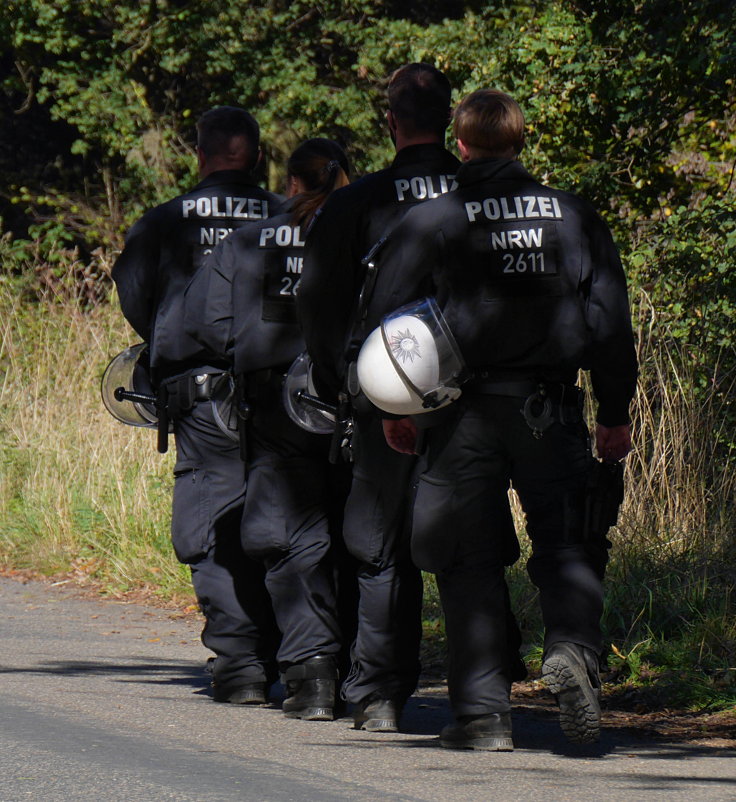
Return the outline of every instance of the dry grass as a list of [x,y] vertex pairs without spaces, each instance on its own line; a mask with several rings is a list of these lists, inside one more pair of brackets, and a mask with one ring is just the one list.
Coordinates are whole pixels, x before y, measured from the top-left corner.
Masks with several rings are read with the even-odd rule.
[[108,360],[131,341],[118,309],[104,304],[84,313],[70,303],[45,303],[21,306],[7,285],[0,285],[0,306],[3,310],[0,344],[0,423],[3,459],[0,480],[0,507],[2,514],[0,557],[6,563],[53,572],[80,566],[115,590],[155,581],[171,591],[186,585],[186,573],[173,559],[168,541],[168,501],[172,456],[161,457],[155,450],[155,433],[121,425],[109,416],[100,401],[99,382]]

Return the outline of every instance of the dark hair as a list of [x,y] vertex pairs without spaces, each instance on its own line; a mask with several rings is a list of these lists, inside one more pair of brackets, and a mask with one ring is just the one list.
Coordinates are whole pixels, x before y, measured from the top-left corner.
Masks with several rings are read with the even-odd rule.
[[462,99],[455,110],[453,124],[453,135],[483,155],[492,156],[505,155],[510,149],[517,156],[524,146],[525,132],[525,120],[521,108],[514,99],[500,90],[490,89],[482,89],[474,92]]
[[287,176],[300,179],[306,189],[296,197],[292,207],[292,218],[295,223],[308,224],[316,212],[331,192],[349,183],[349,162],[343,149],[334,141],[322,138],[312,138],[299,145],[287,160]]
[[450,119],[451,89],[449,81],[443,73],[431,65],[424,63],[412,63],[397,69],[390,78],[387,91],[389,108],[407,135],[425,134],[430,133],[444,140],[444,133]]
[[243,137],[247,146],[248,156],[247,169],[254,167],[257,160],[260,137],[259,125],[253,116],[248,112],[241,108],[229,106],[219,106],[204,113],[197,122],[198,146],[208,158],[215,156],[226,155],[234,137]]

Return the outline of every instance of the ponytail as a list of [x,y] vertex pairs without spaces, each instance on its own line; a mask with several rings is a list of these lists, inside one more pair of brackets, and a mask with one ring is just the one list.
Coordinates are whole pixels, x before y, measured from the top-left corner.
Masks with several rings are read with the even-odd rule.
[[331,140],[317,138],[306,141],[295,150],[286,165],[289,176],[300,179],[306,189],[296,197],[292,206],[292,223],[305,227],[309,225],[317,211],[333,191],[348,184],[349,163],[345,154],[341,147]]

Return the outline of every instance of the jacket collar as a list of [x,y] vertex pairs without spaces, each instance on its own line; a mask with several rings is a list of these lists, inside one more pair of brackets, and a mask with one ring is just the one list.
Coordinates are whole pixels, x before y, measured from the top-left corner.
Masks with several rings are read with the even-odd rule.
[[445,158],[453,156],[444,146],[438,143],[425,143],[427,144],[410,145],[403,148],[396,154],[391,166],[393,168],[400,167],[417,162],[431,161],[443,157]]
[[528,180],[533,178],[518,160],[491,158],[476,159],[463,163],[457,172],[456,179],[459,185],[466,185],[491,179],[504,180]]

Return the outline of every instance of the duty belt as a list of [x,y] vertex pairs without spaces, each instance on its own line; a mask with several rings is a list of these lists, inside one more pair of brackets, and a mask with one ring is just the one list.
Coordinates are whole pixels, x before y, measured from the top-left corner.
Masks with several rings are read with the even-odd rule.
[[556,421],[565,424],[578,423],[582,418],[583,393],[578,387],[559,382],[551,382],[543,380],[536,381],[528,379],[518,380],[495,380],[488,378],[487,371],[480,371],[462,387],[464,392],[524,399],[524,403],[520,412],[536,438],[540,438],[546,430]]
[[540,383],[530,380],[502,381],[491,380],[483,378],[483,374],[476,374],[476,377],[468,381],[463,387],[463,392],[476,392],[480,394],[524,398],[536,392],[540,388]]
[[228,374],[222,371],[179,375],[166,380],[162,383],[168,415],[173,421],[189,413],[196,402],[211,400],[221,388],[221,379]]

